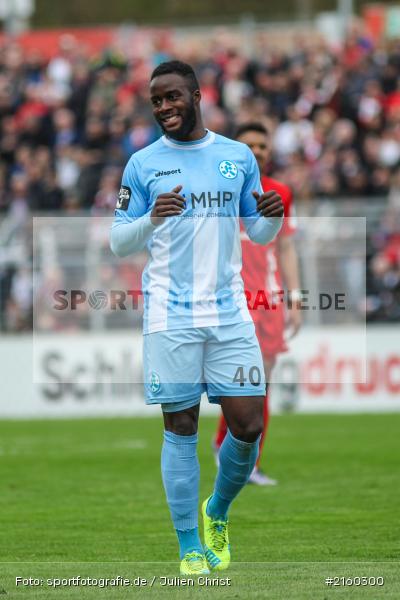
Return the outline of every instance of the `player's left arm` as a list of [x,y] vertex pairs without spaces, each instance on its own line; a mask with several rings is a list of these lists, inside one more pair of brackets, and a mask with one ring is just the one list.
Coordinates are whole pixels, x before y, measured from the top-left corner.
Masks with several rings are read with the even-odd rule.
[[266,244],[270,242],[275,238],[282,226],[284,209],[281,197],[277,192],[271,191],[264,193],[261,187],[259,170],[253,154],[250,149],[246,148],[246,156],[247,160],[245,180],[241,191],[240,204],[240,214],[246,229],[247,234],[253,242],[261,244]]
[[298,332],[301,326],[302,321],[301,308],[301,300],[299,266],[298,256],[293,237],[294,229],[290,224],[292,219],[291,210],[291,191],[285,208],[285,225],[277,239],[277,257],[284,284],[288,292],[289,297],[287,305],[289,330],[291,330],[291,337],[294,337]]

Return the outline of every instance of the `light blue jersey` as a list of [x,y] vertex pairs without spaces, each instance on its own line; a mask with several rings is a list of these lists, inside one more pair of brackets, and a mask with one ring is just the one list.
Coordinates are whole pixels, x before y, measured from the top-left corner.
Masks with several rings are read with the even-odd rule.
[[[164,136],[146,148],[133,155],[125,168],[111,232],[111,248],[119,256],[126,256],[147,247],[150,257],[143,273],[144,315],[144,334],[169,330],[234,324],[252,320],[247,307],[241,275],[241,254],[239,216],[243,221],[248,235],[253,241],[264,244],[272,240],[281,228],[282,218],[263,218],[257,211],[253,191],[262,193],[258,166],[252,153],[247,146],[209,131],[203,139],[193,142],[178,142]],[[150,213],[158,195],[172,191],[178,185],[182,186],[181,194],[186,198],[186,208],[180,217],[167,217],[161,225],[155,226],[151,223]]]

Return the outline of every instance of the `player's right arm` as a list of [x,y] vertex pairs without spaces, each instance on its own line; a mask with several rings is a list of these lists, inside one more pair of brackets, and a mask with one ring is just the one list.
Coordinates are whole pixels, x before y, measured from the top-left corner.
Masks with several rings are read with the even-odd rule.
[[154,231],[155,227],[151,220],[149,212],[150,208],[149,198],[140,182],[137,174],[139,166],[133,156],[126,166],[123,173],[122,180],[115,211],[115,215],[110,234],[110,246],[113,253],[120,257],[124,257],[130,254],[143,250],[146,244]]
[[141,184],[137,175],[139,168],[133,156],[128,163],[124,171],[116,208],[114,221],[110,233],[110,246],[113,253],[119,257],[124,257],[144,249],[155,229],[166,217],[179,215],[184,208],[185,200],[178,192],[182,189],[181,185],[171,191],[158,196],[152,209],[149,195]]

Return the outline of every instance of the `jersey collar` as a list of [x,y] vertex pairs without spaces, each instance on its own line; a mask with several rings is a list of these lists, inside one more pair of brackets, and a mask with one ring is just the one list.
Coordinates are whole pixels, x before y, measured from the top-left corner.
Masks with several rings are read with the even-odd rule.
[[202,138],[198,140],[186,142],[182,141],[177,141],[164,135],[161,138],[162,142],[167,146],[173,148],[181,150],[191,150],[203,148],[214,142],[215,138],[215,133],[206,129],[207,132],[206,135]]

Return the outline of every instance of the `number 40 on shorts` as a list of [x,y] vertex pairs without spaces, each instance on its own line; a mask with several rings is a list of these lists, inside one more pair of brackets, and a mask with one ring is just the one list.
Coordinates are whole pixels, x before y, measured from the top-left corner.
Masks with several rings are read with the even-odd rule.
[[261,374],[260,370],[257,366],[253,366],[249,369],[247,378],[245,372],[245,367],[241,366],[237,368],[233,381],[235,383],[239,383],[240,386],[243,387],[247,381],[250,381],[251,385],[256,386],[260,385],[261,381]]

